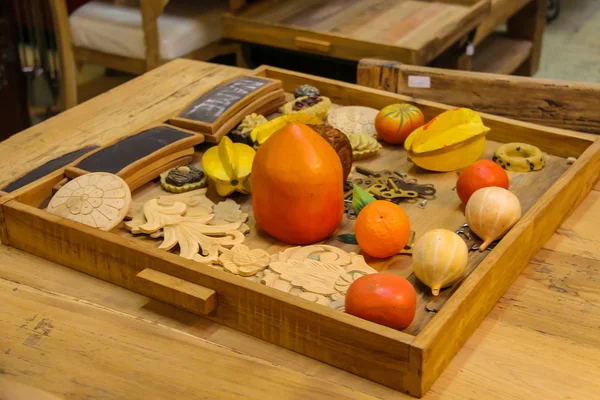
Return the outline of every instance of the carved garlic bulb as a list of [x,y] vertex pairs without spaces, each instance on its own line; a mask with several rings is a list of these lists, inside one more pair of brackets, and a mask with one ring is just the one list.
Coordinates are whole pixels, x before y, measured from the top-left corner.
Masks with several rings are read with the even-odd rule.
[[497,187],[488,187],[477,190],[470,198],[466,206],[465,215],[470,229],[484,241],[480,247],[480,251],[484,251],[492,242],[502,237],[514,226],[521,216],[521,206],[517,197],[511,192],[503,188]]
[[424,234],[416,243],[413,249],[413,261],[414,271],[419,280],[431,288],[433,296],[437,296],[442,288],[449,286],[460,279],[464,274],[468,259],[468,250],[464,241],[455,233],[449,230],[443,229],[435,229]]

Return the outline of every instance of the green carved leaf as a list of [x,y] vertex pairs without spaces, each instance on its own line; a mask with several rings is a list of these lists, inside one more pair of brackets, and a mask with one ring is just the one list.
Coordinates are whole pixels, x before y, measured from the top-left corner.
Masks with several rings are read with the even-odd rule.
[[352,202],[353,206],[356,216],[358,216],[361,210],[368,204],[376,200],[372,195],[365,190],[354,184],[353,191],[353,195]]
[[337,239],[340,241],[346,244],[352,244],[356,245],[358,244],[355,234],[342,234],[337,237]]

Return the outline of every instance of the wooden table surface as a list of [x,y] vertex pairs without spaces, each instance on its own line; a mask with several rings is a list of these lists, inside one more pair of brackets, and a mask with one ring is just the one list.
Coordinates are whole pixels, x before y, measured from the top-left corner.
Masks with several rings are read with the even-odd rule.
[[[409,399],[405,395],[324,364],[245,335],[186,312],[37,257],[0,244],[0,379],[0,396],[21,383],[65,398],[82,399],[174,399],[290,398]],[[600,394],[600,236],[600,188],[598,184],[512,285],[425,397],[430,399],[593,399]],[[233,76],[241,70],[179,59],[0,143],[0,185],[56,156],[89,143],[102,144],[155,121],[194,98],[194,92],[214,82],[212,78]]]

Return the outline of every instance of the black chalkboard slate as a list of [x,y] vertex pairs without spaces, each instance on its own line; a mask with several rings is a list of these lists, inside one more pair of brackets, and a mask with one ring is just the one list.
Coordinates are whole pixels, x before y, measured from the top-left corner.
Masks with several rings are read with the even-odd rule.
[[21,188],[22,187],[66,166],[88,153],[100,147],[98,146],[92,145],[66,154],[54,159],[31,171],[19,178],[9,184],[4,188],[2,190],[9,193]]
[[274,81],[268,80],[257,77],[245,76],[234,79],[230,82],[211,90],[196,100],[181,113],[178,118],[183,118],[201,122],[210,123],[214,122],[229,109],[244,98],[261,88]]
[[114,144],[100,150],[81,161],[76,167],[89,172],[104,172],[116,174],[124,168],[145,157],[171,144],[183,139],[197,135],[187,132],[165,125],[161,125],[128,137]]

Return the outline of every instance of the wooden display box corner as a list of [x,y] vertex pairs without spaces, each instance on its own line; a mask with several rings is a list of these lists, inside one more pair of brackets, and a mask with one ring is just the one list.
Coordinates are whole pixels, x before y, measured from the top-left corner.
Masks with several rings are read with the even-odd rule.
[[[454,356],[509,286],[571,211],[586,197],[600,173],[600,143],[592,136],[481,114],[485,124],[490,127],[489,140],[501,143],[517,141],[530,143],[553,155],[555,163],[562,162],[559,172],[524,208],[526,212],[517,224],[491,252],[473,254],[477,259],[470,274],[446,300],[437,313],[429,313],[414,334],[394,330],[329,308],[212,268],[159,249],[147,241],[124,237],[115,231],[105,232],[50,214],[42,209],[52,194],[53,187],[65,178],[64,168],[0,199],[0,229],[2,243],[6,244],[201,315],[219,323],[321,361],[414,396],[424,395]],[[282,81],[284,91],[291,92],[299,84],[312,84],[336,104],[370,106],[378,109],[396,102],[410,102],[420,106],[428,120],[452,107],[340,82],[268,67],[261,67],[253,73]],[[567,166],[566,157],[577,157],[573,165]],[[275,243],[264,237],[265,248]],[[458,208],[451,211],[462,216]]]

